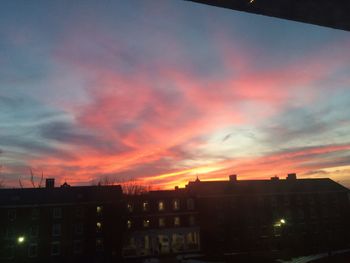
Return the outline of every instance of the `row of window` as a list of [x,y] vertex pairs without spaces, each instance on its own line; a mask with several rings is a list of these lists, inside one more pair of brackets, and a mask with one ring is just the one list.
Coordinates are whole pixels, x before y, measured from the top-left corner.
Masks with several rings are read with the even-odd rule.
[[[171,205],[171,209],[176,211],[180,209],[180,200],[178,199],[173,199]],[[159,200],[161,201],[157,201],[157,207],[158,211],[162,211],[166,210],[166,202],[163,200]],[[194,210],[195,207],[194,200],[190,198],[191,199],[187,199],[186,205],[188,210]],[[146,211],[145,212],[150,210],[150,202],[148,201],[143,201],[142,204],[142,211]],[[128,203],[127,206],[127,208],[129,212],[133,212],[134,210],[134,204],[130,203]]]
[[[168,225],[168,227],[177,227],[181,226],[181,221],[180,217],[177,216],[172,218],[172,223]],[[160,227],[165,227],[167,226],[166,221],[167,222],[165,218],[163,217],[159,218],[158,219],[157,226]],[[151,223],[150,219],[144,219],[142,222],[142,226],[145,228],[149,228],[151,224]],[[194,216],[190,216],[188,219],[188,224],[191,226],[195,225],[195,218]],[[127,221],[127,228],[130,229],[133,227],[133,223],[135,223],[130,219],[128,220]],[[169,224],[169,221],[168,222]]]
[[[59,241],[53,241],[55,242],[51,242],[51,246],[50,251],[51,256],[57,256],[61,255],[61,242]],[[38,244],[36,243],[29,243],[28,246],[28,257],[30,258],[34,258],[38,256]],[[81,254],[83,251],[83,242],[80,240],[74,240],[73,243],[73,253],[76,254]],[[15,247],[13,246],[7,246],[5,249],[5,257],[8,258],[14,258]],[[96,251],[103,251],[104,247],[103,240],[102,238],[98,238],[97,240],[96,238]]]
[[[56,207],[52,209],[52,217],[55,219],[61,219],[62,217],[62,208],[60,207]],[[35,220],[39,218],[40,214],[40,209],[38,208],[33,208],[31,212],[31,216],[32,220]],[[8,218],[10,221],[14,221],[16,219],[17,215],[16,209],[12,209],[8,211]],[[75,216],[80,218],[83,217],[84,217],[84,209],[81,207],[77,207],[75,210]],[[96,206],[96,213],[99,217],[100,216],[102,215],[103,207],[101,206]]]

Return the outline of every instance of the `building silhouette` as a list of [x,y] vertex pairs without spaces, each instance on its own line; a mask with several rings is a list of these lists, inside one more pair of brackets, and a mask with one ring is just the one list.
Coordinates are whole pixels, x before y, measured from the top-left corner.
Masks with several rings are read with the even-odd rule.
[[297,179],[296,174],[289,174],[285,180],[274,176],[269,180],[238,180],[237,175],[231,175],[227,181],[202,181],[198,179],[190,183],[184,188],[156,191],[135,195],[123,195],[121,186],[99,186],[71,187],[65,183],[60,187],[54,187],[54,180],[47,180],[46,188],[0,189],[0,262],[111,262],[132,261],[148,257],[164,257],[175,256],[179,254],[198,253],[210,258],[218,258],[234,262],[245,257],[273,258],[322,252],[326,252],[349,247],[350,197],[348,189],[328,178],[316,179]]

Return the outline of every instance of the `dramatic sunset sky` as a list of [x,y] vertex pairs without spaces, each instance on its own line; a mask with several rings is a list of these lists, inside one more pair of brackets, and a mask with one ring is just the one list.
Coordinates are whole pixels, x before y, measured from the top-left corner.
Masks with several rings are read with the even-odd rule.
[[65,181],[74,185],[88,185],[100,178],[110,177],[119,180],[135,180],[161,188],[183,186],[198,175],[200,179],[226,179],[229,174],[236,173],[240,179],[255,179],[268,178],[275,175],[283,177],[289,172],[296,172],[300,178],[329,177],[350,187],[350,32],[343,31],[244,13],[183,1],[130,0],[118,1],[9,1],[1,1],[0,18],[0,162],[2,166],[0,178],[8,186],[17,186],[20,177],[28,187],[30,166],[37,176],[55,177],[59,184]]

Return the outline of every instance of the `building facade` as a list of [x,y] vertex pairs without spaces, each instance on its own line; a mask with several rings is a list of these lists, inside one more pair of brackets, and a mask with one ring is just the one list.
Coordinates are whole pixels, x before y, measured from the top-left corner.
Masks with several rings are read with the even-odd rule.
[[144,194],[133,196],[125,196],[127,212],[126,222],[127,232],[124,245],[123,254],[125,258],[136,257],[165,255],[182,253],[197,252],[200,250],[200,240],[199,219],[196,207],[195,198],[189,194],[185,189],[177,189],[166,191],[153,191]]
[[123,214],[122,191],[120,186],[103,186],[70,187],[66,184],[60,187],[54,187],[54,181],[48,181],[45,188],[4,189],[0,189],[0,262],[109,262],[114,259],[120,258],[123,229]]

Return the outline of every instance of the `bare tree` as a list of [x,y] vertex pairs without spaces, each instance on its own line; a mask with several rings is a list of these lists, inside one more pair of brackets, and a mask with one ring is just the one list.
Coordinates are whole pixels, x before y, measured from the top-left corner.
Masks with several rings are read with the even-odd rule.
[[152,190],[152,187],[134,179],[130,180],[122,179],[114,177],[107,176],[103,176],[105,177],[100,178],[96,181],[93,181],[92,184],[100,186],[121,185],[123,193],[129,195],[137,195],[141,194],[146,193]]
[[[27,179],[32,187],[35,188],[41,188],[42,186],[43,181],[44,177],[43,171],[42,171],[39,182],[36,182],[36,177],[31,167],[30,170],[30,174],[28,179]],[[24,188],[24,186],[21,178],[19,178],[19,186],[20,188]]]
[[[2,178],[0,178],[0,188],[6,187],[5,186],[4,179]],[[0,177],[2,174],[2,165],[0,165]]]

